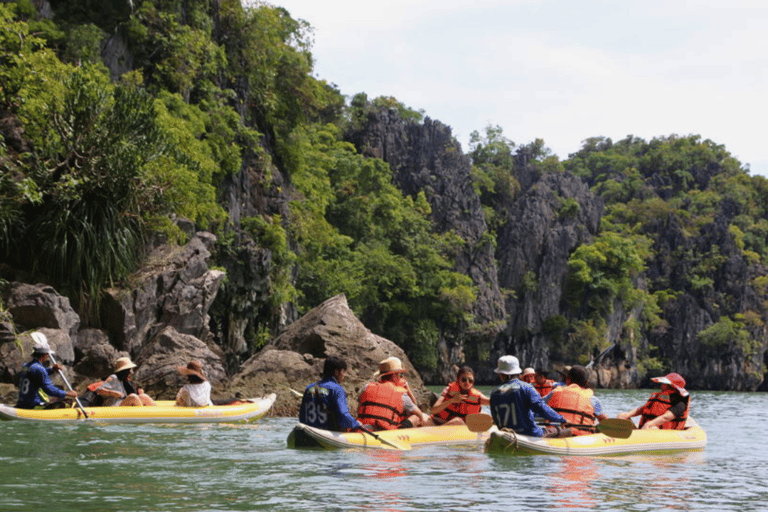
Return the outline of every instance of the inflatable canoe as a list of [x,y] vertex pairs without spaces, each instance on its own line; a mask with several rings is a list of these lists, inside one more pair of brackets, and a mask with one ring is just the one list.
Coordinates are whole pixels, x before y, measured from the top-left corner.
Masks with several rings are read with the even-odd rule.
[[569,456],[620,455],[643,453],[666,453],[702,450],[707,442],[706,432],[689,416],[684,430],[635,430],[625,439],[608,436],[602,433],[564,438],[537,438],[491,428],[485,447],[486,452],[516,455],[530,455],[543,454]]
[[289,435],[287,442],[289,448],[322,448],[326,449],[345,448],[369,448],[400,449],[407,450],[415,446],[444,445],[474,445],[481,446],[488,437],[487,433],[473,433],[464,425],[440,426],[378,431],[372,434],[359,432],[333,432],[298,423]]
[[208,423],[231,422],[247,422],[257,420],[266,414],[276,399],[275,393],[265,397],[246,399],[230,405],[209,406],[200,408],[175,406],[173,401],[157,401],[158,406],[144,407],[84,407],[86,418],[78,407],[46,410],[32,409],[18,409],[11,406],[0,404],[0,420],[38,421],[60,423],[92,422],[101,423]]

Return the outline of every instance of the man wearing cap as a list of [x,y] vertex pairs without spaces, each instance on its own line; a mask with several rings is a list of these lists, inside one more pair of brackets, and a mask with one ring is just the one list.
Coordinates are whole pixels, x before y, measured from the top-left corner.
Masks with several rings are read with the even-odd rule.
[[328,356],[324,363],[322,378],[317,382],[309,384],[305,389],[299,414],[299,421],[304,424],[315,427],[333,431],[359,430],[363,427],[360,422],[353,417],[349,411],[346,393],[341,384],[346,374],[347,364],[343,359],[333,356]]
[[211,385],[205,376],[201,363],[197,361],[191,361],[184,367],[177,367],[177,372],[181,375],[187,377],[188,383],[183,386],[176,395],[175,404],[179,406],[188,407],[202,407],[214,405],[210,397],[211,389]]
[[678,373],[671,373],[663,377],[652,378],[651,380],[661,384],[661,391],[651,395],[646,403],[631,411],[617,414],[618,419],[627,419],[640,415],[641,417],[639,425],[641,429],[651,429],[655,428],[668,429],[684,429],[689,412],[690,402],[690,397],[685,387],[685,380]]
[[507,355],[499,358],[495,371],[503,383],[490,394],[490,407],[494,422],[498,428],[508,428],[520,434],[536,437],[543,437],[546,432],[535,422],[534,415],[556,423],[564,423],[565,419],[545,403],[540,395],[532,385],[517,378],[522,372],[517,357]]
[[[61,366],[57,364],[50,368],[43,366],[50,360],[50,356],[53,352],[48,345],[46,339],[45,343],[36,343],[33,349],[32,359],[22,367],[19,380],[19,394],[16,407],[26,409],[43,408],[47,403],[47,397],[51,396],[60,399],[67,397],[75,398],[77,394],[74,390],[66,391],[55,386],[50,379],[50,375],[60,370]],[[41,339],[45,339],[41,333]]]
[[357,416],[361,423],[369,426],[375,430],[388,430],[402,428],[418,427],[428,421],[428,416],[423,413],[415,403],[406,381],[402,376],[405,371],[399,358],[391,357],[379,362],[378,381],[367,384],[360,396]]

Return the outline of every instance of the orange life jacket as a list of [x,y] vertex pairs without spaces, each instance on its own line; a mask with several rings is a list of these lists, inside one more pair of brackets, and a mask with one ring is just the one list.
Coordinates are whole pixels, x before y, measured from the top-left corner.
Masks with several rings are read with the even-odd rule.
[[[652,394],[644,406],[641,412],[641,418],[639,424],[640,428],[647,422],[652,420],[664,414],[671,406],[671,395],[676,391],[668,389]],[[690,405],[690,399],[689,399],[682,417],[671,420],[659,426],[662,429],[684,429],[688,416]]]
[[547,379],[545,382],[540,384],[537,380],[532,383],[541,396],[543,397],[549,394],[555,387],[555,381]]
[[396,429],[405,417],[402,398],[406,390],[389,381],[369,383],[360,397],[357,415],[360,423],[374,426],[374,428],[390,430]]
[[550,407],[562,415],[568,423],[580,425],[594,425],[595,421],[594,408],[590,400],[593,395],[593,390],[583,388],[576,384],[556,387],[553,391],[548,403]]
[[[470,388],[469,394],[462,394],[462,402],[450,404],[444,409],[438,413],[433,415],[443,421],[446,422],[455,417],[459,417],[463,419],[469,414],[475,414],[481,412],[480,398],[483,394],[474,388]],[[461,389],[458,382],[453,382],[448,385],[448,396],[443,396],[444,399],[449,398],[457,393],[461,393]]]

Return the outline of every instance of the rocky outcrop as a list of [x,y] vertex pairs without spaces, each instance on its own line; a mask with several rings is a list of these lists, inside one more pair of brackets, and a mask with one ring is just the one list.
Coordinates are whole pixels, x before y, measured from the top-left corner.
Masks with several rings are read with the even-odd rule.
[[154,338],[161,330],[168,326],[172,327],[180,333],[194,336],[200,339],[206,339],[209,333],[208,322],[208,311],[217,295],[219,287],[225,275],[222,271],[209,269],[207,262],[211,255],[209,250],[217,239],[212,234],[200,232],[185,247],[160,246],[153,251],[143,269],[130,280],[131,287],[108,289],[102,305],[102,324],[112,337],[112,342],[118,350],[125,351],[133,355],[137,354],[147,340]]
[[405,376],[421,406],[428,404],[431,394],[424,386],[420,377],[401,348],[393,343],[370,332],[355,316],[348,306],[345,295],[339,295],[326,301],[292,324],[263,350],[249,359],[231,383],[230,392],[248,396],[256,396],[275,391],[279,395],[274,409],[283,415],[297,415],[300,398],[290,390],[302,392],[306,385],[320,379],[325,358],[332,355],[347,361],[348,369],[344,386],[348,394],[350,410],[356,410],[357,399],[364,385],[372,379],[380,361],[391,356],[400,357],[407,372]]
[[13,318],[15,324],[22,330],[32,327],[42,327],[64,331],[71,336],[76,334],[80,324],[80,318],[71,306],[68,298],[58,294],[52,287],[39,284],[35,285],[22,283],[13,283],[10,287],[5,301],[8,311]]

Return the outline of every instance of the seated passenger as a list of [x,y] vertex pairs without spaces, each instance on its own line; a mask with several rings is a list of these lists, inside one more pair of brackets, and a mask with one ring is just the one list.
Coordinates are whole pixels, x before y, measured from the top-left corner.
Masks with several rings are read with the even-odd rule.
[[474,372],[470,367],[466,366],[459,369],[456,380],[444,388],[440,396],[432,407],[432,413],[426,425],[459,425],[464,424],[466,415],[480,413],[482,405],[490,405],[490,399],[474,388]]
[[359,397],[358,420],[364,425],[368,425],[374,430],[388,430],[402,428],[418,427],[427,422],[428,418],[415,403],[405,380],[402,375],[405,371],[402,367],[402,363],[397,357],[391,357],[380,362],[377,381],[367,384]]
[[195,361],[191,361],[184,367],[177,367],[178,373],[187,377],[188,383],[179,390],[176,396],[175,403],[178,406],[191,407],[201,407],[213,405],[210,397],[211,389],[211,385],[205,376],[200,362]]
[[[588,371],[583,366],[575,365],[568,372],[565,378],[565,385],[557,387],[543,399],[548,405],[566,419],[568,423],[575,425],[594,426],[596,419],[601,421],[607,417],[604,413],[601,402],[588,387]],[[573,427],[558,437],[567,437],[571,435],[582,435],[594,433],[593,429],[581,429]]]
[[522,375],[519,380],[521,380],[528,383],[533,384],[535,380],[536,371],[531,367],[529,367],[524,370]]
[[663,377],[652,378],[651,380],[661,384],[661,391],[651,395],[646,403],[631,411],[619,413],[617,417],[621,419],[628,419],[635,416],[641,416],[639,425],[641,429],[651,429],[655,428],[668,429],[684,429],[689,412],[690,404],[690,397],[685,387],[685,380],[678,373],[671,373]]
[[548,395],[555,387],[559,385],[556,381],[549,379],[546,372],[543,368],[537,368],[535,372],[534,382],[532,383],[538,393],[543,397]]
[[104,406],[152,406],[156,405],[153,399],[144,393],[142,389],[134,384],[131,378],[133,371],[136,366],[128,357],[118,358],[115,363],[114,368],[114,373],[107,378],[102,385],[96,389],[96,393],[104,398]]

